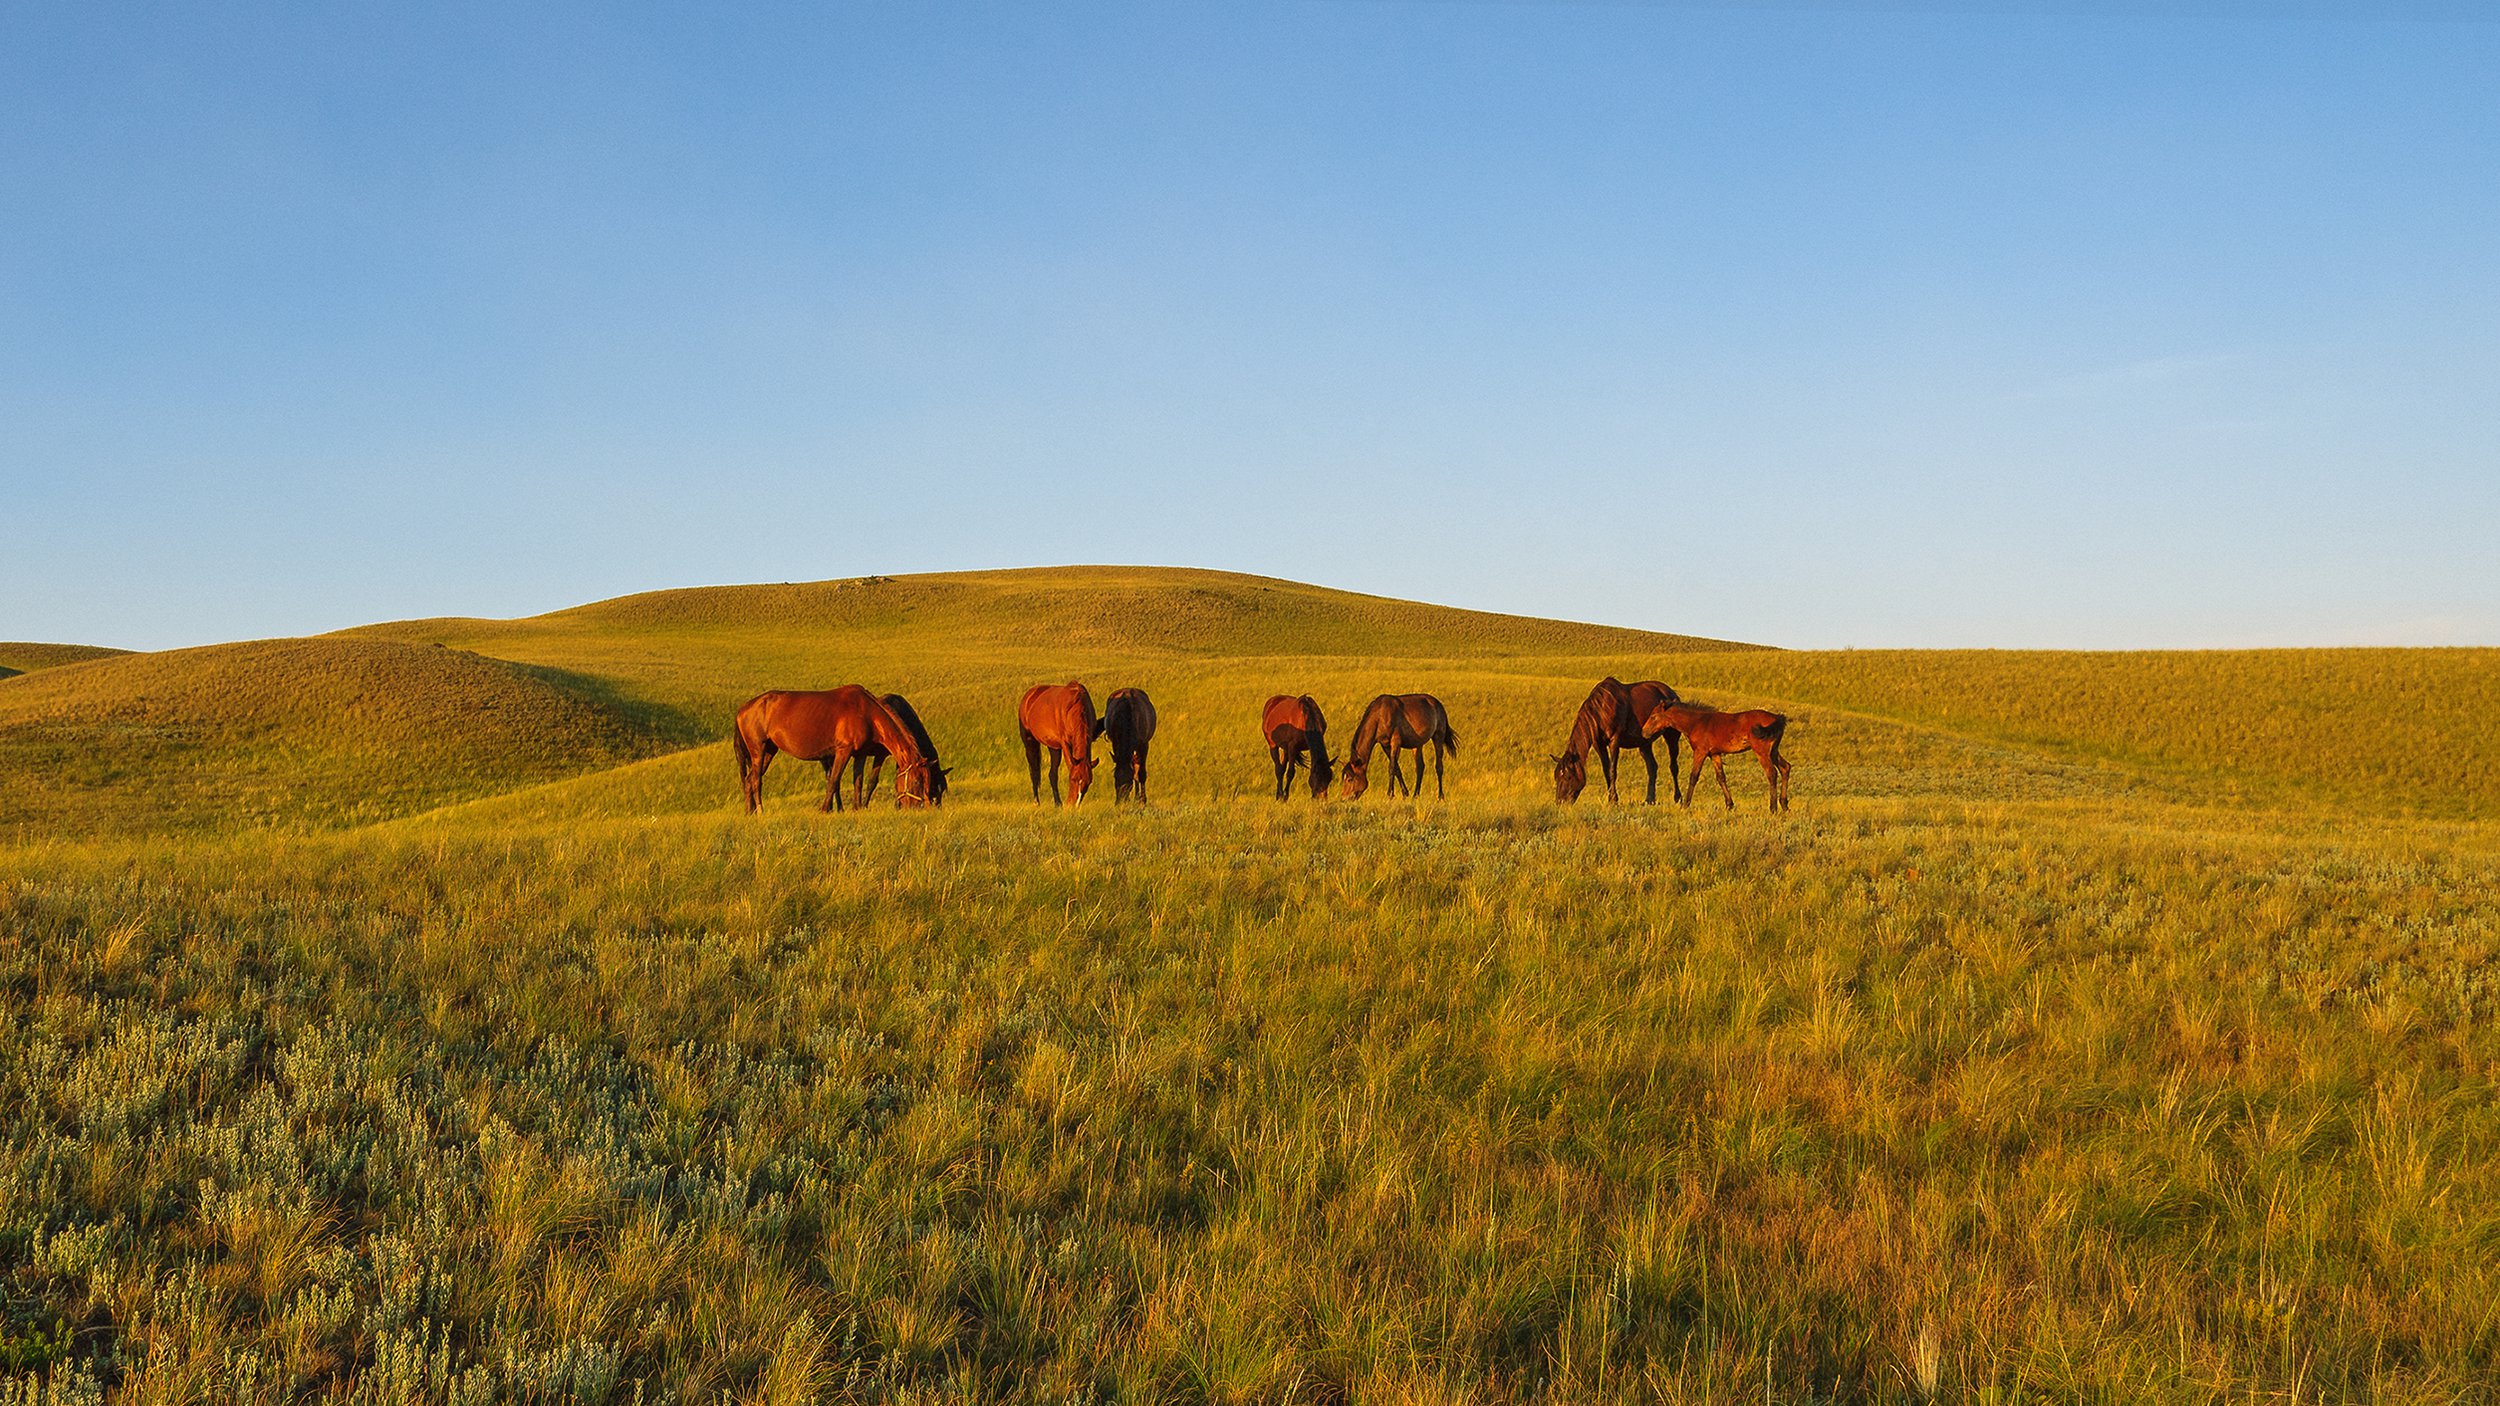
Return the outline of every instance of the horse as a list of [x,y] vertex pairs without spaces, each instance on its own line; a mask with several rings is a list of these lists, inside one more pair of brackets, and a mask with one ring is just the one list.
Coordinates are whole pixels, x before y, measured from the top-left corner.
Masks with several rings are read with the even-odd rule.
[[[1610,676],[1594,687],[1576,717],[1563,754],[1554,758],[1557,801],[1567,803],[1576,800],[1586,784],[1585,757],[1593,750],[1599,755],[1610,803],[1617,800],[1617,767],[1621,750],[1627,746],[1638,749],[1647,769],[1647,804],[1654,804],[1658,770],[1653,740],[1642,733],[1641,720],[1660,703],[1678,701],[1675,692],[1662,682],[1644,681],[1627,686]],[[1678,759],[1679,735],[1671,730],[1665,734],[1670,756],[1668,774],[1675,799],[1682,800]]]
[[[1091,745],[1103,729],[1084,684],[1072,681],[1063,685],[1035,685],[1027,690],[1019,704],[1018,728],[1028,762],[1034,801],[1039,802],[1042,773],[1041,756],[1046,747],[1050,754],[1050,782],[1054,805],[1080,803],[1090,786],[1095,766]],[[1060,763],[1065,755],[1072,795],[1063,803],[1059,782]]]
[[[909,701],[899,694],[885,694],[880,700],[910,732],[931,766],[929,805],[941,805],[949,787],[950,768],[941,765],[939,755],[925,725]],[[854,792],[872,800],[878,786],[885,759],[891,754],[886,747],[872,738],[853,754]]]
[[1442,787],[1443,757],[1458,751],[1458,741],[1450,725],[1446,710],[1437,698],[1427,694],[1383,695],[1371,701],[1355,730],[1344,767],[1344,794],[1347,799],[1359,798],[1367,788],[1368,758],[1376,747],[1387,749],[1391,771],[1391,796],[1399,793],[1403,780],[1400,764],[1401,750],[1414,750],[1417,770],[1412,794],[1420,797],[1424,749],[1431,748],[1437,797],[1445,794]]
[[[841,810],[839,772],[863,746],[873,741],[895,758],[898,767],[897,806],[928,805],[935,785],[933,757],[883,702],[859,685],[847,685],[826,691],[768,691],[745,702],[735,714],[733,740],[747,812],[753,814],[761,805],[764,775],[774,755],[785,752],[798,759],[822,762],[826,776],[826,795],[820,811]],[[855,791],[855,804],[864,808],[866,793]]]
[[1115,803],[1129,799],[1133,786],[1136,800],[1142,805],[1145,800],[1148,748],[1155,731],[1156,713],[1145,691],[1127,686],[1110,694],[1096,729],[1110,740],[1115,788]]
[[1312,697],[1279,695],[1269,698],[1262,712],[1262,734],[1268,744],[1275,771],[1276,800],[1286,800],[1293,774],[1308,757],[1310,793],[1314,799],[1322,799],[1335,779],[1335,768],[1328,754],[1325,738],[1326,719]]
[[1697,791],[1705,759],[1713,766],[1729,810],[1735,806],[1724,772],[1723,756],[1751,750],[1762,762],[1770,792],[1770,809],[1781,813],[1789,810],[1789,764],[1779,751],[1788,718],[1762,709],[1727,714],[1681,701],[1661,704],[1645,717],[1641,729],[1647,737],[1671,730],[1682,734],[1691,744],[1695,763],[1681,800],[1688,807]]

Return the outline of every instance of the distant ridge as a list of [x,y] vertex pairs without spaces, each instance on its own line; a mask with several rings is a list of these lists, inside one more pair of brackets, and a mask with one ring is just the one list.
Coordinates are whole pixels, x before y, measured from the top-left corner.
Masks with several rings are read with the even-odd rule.
[[125,655],[131,651],[101,646],[28,642],[0,642],[0,678],[71,664]]
[[1066,566],[671,589],[623,596],[514,621],[423,620],[355,630],[398,638],[467,637],[585,628],[600,631],[841,631],[881,640],[912,633],[941,636],[965,646],[1026,647],[1041,639],[1076,650],[1236,657],[1246,655],[1487,656],[1613,653],[1682,653],[1765,648],[1722,639],[1462,609],[1333,589],[1276,578],[1195,568]]

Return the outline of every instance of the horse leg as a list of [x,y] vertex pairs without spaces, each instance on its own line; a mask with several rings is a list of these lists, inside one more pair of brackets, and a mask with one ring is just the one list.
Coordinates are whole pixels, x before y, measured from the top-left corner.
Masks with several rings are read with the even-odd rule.
[[1134,781],[1135,799],[1142,807],[1146,802],[1146,787],[1148,747],[1141,743],[1135,757]]
[[[1444,754],[1441,745],[1436,741],[1433,747],[1434,777],[1436,784],[1436,799],[1446,799],[1443,784],[1443,776]],[[1421,769],[1421,754],[1418,753],[1418,764],[1417,787],[1420,791]]]
[[1770,755],[1777,768],[1778,803],[1780,811],[1787,812],[1790,807],[1790,788],[1789,784],[1790,766],[1780,751],[1779,744],[1775,742],[1772,747]]
[[1757,744],[1755,750],[1766,774],[1766,784],[1769,794],[1769,809],[1775,813],[1781,809],[1780,786],[1774,751],[1770,748]]
[[748,811],[753,814],[760,806],[763,792],[764,774],[777,749],[770,741],[764,741],[755,750],[751,779],[748,784]]
[[1275,799],[1283,802],[1287,793],[1287,787],[1291,771],[1284,748],[1271,744],[1270,750],[1275,782]]
[[835,759],[827,759],[822,764],[825,770],[826,788],[825,800],[820,805],[820,813],[832,813],[841,809],[840,794],[840,769],[849,758],[842,757]]
[[1063,804],[1060,782],[1060,774],[1063,751],[1059,746],[1052,746],[1049,750],[1049,782],[1055,808]]
[[[1680,733],[1670,730],[1665,733],[1669,756],[1667,769],[1674,798],[1681,803],[1685,798],[1681,790],[1675,789],[1679,786],[1681,738]],[[1652,797],[1654,803],[1654,782]]]
[[1686,782],[1681,793],[1677,798],[1679,803],[1689,808],[1698,791],[1698,787],[1705,761],[1698,747],[1696,747],[1690,776]]
[[866,802],[872,800],[880,784],[884,762],[883,756],[872,759],[867,773],[864,797],[861,803],[864,807]]
[[1718,783],[1721,787],[1727,808],[1732,812],[1735,808],[1731,792],[1724,774],[1724,756],[1712,757],[1712,764]]
[[1618,803],[1617,785],[1618,747],[1601,742],[1594,749],[1600,761],[1610,805]]
[[1022,738],[1027,759],[1033,801],[1039,802],[1042,772],[1041,763],[1041,744],[1031,734],[1027,733]]
[[1639,751],[1646,768],[1647,780],[1645,804],[1655,806],[1655,785],[1658,774],[1658,765],[1655,755],[1653,742],[1645,738],[1639,745]]

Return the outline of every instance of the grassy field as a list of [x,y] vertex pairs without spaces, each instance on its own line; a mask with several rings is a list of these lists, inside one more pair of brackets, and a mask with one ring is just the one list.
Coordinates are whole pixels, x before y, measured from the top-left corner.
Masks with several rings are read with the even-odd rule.
[[[517,622],[423,621],[328,638],[63,664],[0,683],[0,1402],[369,1401],[2487,1401],[2500,1381],[2500,847],[2491,770],[2500,669],[2492,651],[2313,651],[2242,654],[1798,653],[1444,611],[1212,573],[1062,571],[665,594]],[[1554,805],[1545,765],[1589,680],[1607,671],[1794,713],[1795,815],[1764,815],[1759,772],[1730,767],[1743,810]],[[944,812],[817,817],[815,767],[779,772],[764,816],[739,815],[723,720],[756,688],[859,681],[912,694],[959,772]],[[1341,733],[1374,691],[1441,692],[1462,735],[1448,802],[1270,803],[1254,710],[1271,691],[1314,692]],[[1153,808],[1034,809],[1011,738],[1013,688],[1070,674],[1154,691],[1163,719]],[[2421,740],[2399,750],[2362,722],[2394,709]]]

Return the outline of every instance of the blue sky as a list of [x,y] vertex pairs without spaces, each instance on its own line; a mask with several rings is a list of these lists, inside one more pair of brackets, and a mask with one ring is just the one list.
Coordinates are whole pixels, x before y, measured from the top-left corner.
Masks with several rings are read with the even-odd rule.
[[1090,561],[1198,564],[1459,604],[1801,645],[2195,646],[2500,641],[2500,24],[2470,4],[1616,4],[1270,1],[1150,5],[152,7],[70,4],[0,7],[0,636],[163,647],[436,614],[515,615],[667,586]]

